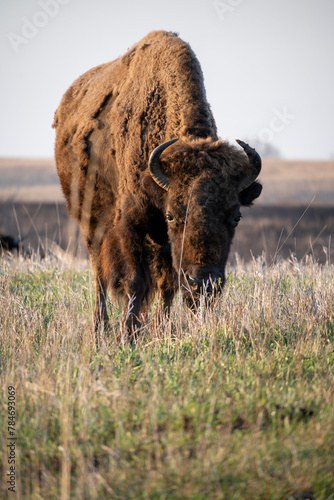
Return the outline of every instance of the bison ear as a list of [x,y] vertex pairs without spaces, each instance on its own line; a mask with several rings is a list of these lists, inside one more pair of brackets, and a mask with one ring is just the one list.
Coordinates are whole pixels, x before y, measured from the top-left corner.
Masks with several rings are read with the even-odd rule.
[[244,206],[250,206],[252,205],[254,200],[259,197],[262,191],[262,186],[259,182],[255,181],[246,188],[239,193],[239,200],[241,205]]

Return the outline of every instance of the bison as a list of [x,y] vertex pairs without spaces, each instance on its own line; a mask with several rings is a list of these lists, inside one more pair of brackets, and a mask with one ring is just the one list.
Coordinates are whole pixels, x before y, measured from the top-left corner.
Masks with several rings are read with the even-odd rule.
[[139,333],[142,303],[147,303],[158,290],[167,311],[177,290],[181,287],[186,304],[192,306],[204,290],[212,295],[224,287],[226,263],[235,229],[241,219],[240,206],[249,206],[260,194],[263,186],[256,181],[261,169],[261,160],[256,151],[242,141],[237,141],[241,148],[219,139],[214,118],[207,100],[201,67],[192,49],[173,32],[155,31],[148,35],[115,61],[97,66],[79,77],[65,93],[55,114],[54,125],[56,132],[55,154],[57,169],[69,214],[78,221],[89,252],[96,283],[95,331],[108,328],[106,301],[107,287],[131,306],[125,313],[125,329],[132,341]]

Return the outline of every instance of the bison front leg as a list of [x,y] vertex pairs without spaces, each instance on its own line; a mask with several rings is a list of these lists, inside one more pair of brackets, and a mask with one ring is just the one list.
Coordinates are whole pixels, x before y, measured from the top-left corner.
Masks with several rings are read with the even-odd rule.
[[142,326],[141,321],[141,316],[143,312],[143,303],[146,298],[148,288],[146,283],[145,274],[142,266],[137,266],[134,279],[127,283],[125,289],[126,295],[125,299],[127,304],[124,314],[125,337],[132,343],[138,339],[139,333]]
[[134,341],[138,336],[141,325],[140,318],[142,310],[142,305],[147,296],[149,288],[148,267],[144,246],[145,230],[142,226],[141,222],[142,218],[132,206],[131,201],[127,202],[125,198],[123,201],[123,209],[116,212],[115,219],[110,222],[110,228],[105,238],[101,248],[101,255],[102,269],[107,283],[114,294],[123,300],[124,310],[122,329],[122,341],[127,340]]
[[109,331],[109,318],[107,312],[106,298],[107,290],[107,284],[101,277],[97,276],[95,279],[96,289],[95,297],[94,322],[94,330],[97,342],[99,333]]
[[97,348],[99,347],[101,340],[101,335],[105,334],[110,332],[110,328],[109,319],[107,312],[107,306],[106,302],[107,292],[107,287],[108,285],[101,271],[100,259],[100,255],[90,252],[91,263],[94,274],[95,280],[95,298],[94,321],[94,327],[95,343]]
[[155,253],[155,260],[154,262],[155,272],[157,276],[157,286],[160,293],[163,309],[165,316],[169,317],[171,305],[173,301],[175,295],[177,284],[177,276],[173,268],[172,261],[169,244],[166,244],[157,251]]

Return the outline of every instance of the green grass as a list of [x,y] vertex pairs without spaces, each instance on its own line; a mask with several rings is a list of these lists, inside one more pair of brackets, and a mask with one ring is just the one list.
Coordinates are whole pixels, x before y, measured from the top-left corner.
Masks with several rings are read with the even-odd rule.
[[[6,484],[8,448],[7,415],[8,386],[16,386],[16,498],[79,499],[119,498],[124,499],[334,499],[334,269],[330,266],[284,261],[269,267],[259,260],[247,268],[241,266],[231,271],[224,292],[213,308],[201,311],[196,317],[177,301],[169,320],[158,321],[153,306],[136,347],[118,345],[109,337],[96,352],[91,331],[94,289],[91,271],[87,268],[65,268],[59,264],[2,260],[0,264],[0,314],[1,336],[0,357],[1,425],[2,437],[0,450],[2,498],[12,498]],[[113,336],[119,332],[122,311],[117,303],[109,302]]]

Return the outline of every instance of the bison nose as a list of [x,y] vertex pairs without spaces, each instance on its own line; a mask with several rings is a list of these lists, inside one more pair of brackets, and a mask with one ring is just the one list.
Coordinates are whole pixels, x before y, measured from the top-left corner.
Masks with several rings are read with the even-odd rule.
[[203,293],[207,295],[212,295],[221,290],[224,284],[224,279],[221,274],[217,275],[213,274],[200,278],[186,274],[186,283],[189,290],[192,294],[199,294]]

